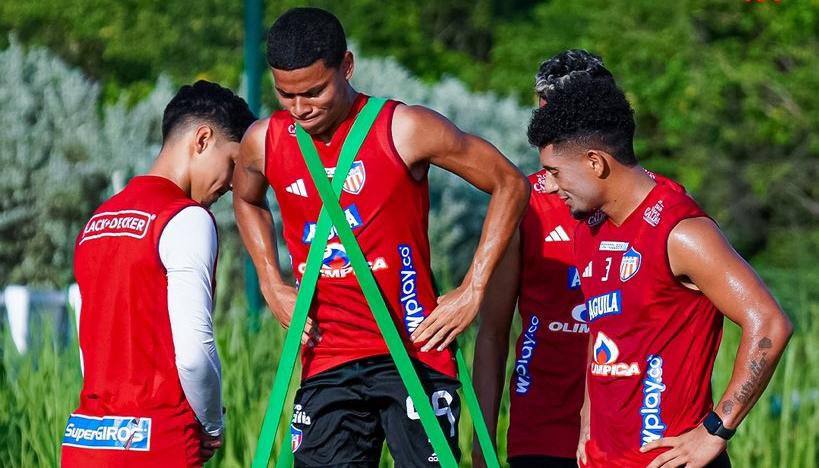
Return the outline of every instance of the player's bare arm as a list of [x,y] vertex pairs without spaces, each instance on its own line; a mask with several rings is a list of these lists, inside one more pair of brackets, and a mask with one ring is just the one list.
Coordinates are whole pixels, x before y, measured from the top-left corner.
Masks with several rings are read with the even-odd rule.
[[[506,360],[508,355],[510,331],[518,295],[520,264],[520,232],[516,230],[505,253],[493,274],[487,287],[487,294],[479,310],[480,324],[475,346],[475,353],[473,361],[473,378],[478,399],[492,440],[496,440],[497,425],[500,402],[506,379]],[[478,468],[486,466],[476,437],[473,437],[473,467]]]
[[[591,406],[588,388],[588,382],[586,378],[584,381],[584,398],[580,413],[580,432],[576,457],[578,461],[585,465],[587,462],[587,457],[585,447],[586,444],[590,438],[590,414]],[[593,347],[594,341],[592,336],[590,334],[587,350],[587,369],[593,353]]]
[[[674,229],[669,237],[668,252],[672,272],[686,284],[701,290],[723,314],[741,327],[742,335],[731,378],[724,394],[714,409],[726,428],[735,429],[749,412],[766,387],[792,332],[792,325],[762,281],[745,261],[737,254],[712,221],[706,218],[695,218],[682,221]],[[726,440],[708,433],[704,426],[700,425],[689,432],[676,437],[662,438],[645,446],[640,450],[647,451],[661,447],[670,447],[668,451],[659,456],[650,464],[649,468],[668,467],[684,465],[691,467],[704,466],[726,448]]]
[[[259,276],[260,289],[272,313],[284,327],[288,327],[294,310],[297,293],[296,289],[283,278],[278,260],[278,253],[274,223],[266,198],[268,183],[264,174],[265,146],[265,137],[269,119],[260,119],[253,124],[244,135],[241,143],[239,157],[233,176],[233,205],[238,228],[243,242],[250,255]],[[312,321],[308,318],[302,338],[302,343],[307,344],[315,334],[312,330]]]
[[416,177],[423,175],[431,164],[456,174],[477,188],[491,195],[480,240],[472,263],[461,285],[440,298],[438,306],[411,335],[414,342],[426,341],[421,350],[426,351],[435,348],[442,351],[469,325],[476,316],[490,278],[520,220],[528,199],[530,185],[521,173],[493,146],[483,139],[463,132],[440,114],[421,106],[400,106],[396,109],[392,127],[394,140],[398,153]]

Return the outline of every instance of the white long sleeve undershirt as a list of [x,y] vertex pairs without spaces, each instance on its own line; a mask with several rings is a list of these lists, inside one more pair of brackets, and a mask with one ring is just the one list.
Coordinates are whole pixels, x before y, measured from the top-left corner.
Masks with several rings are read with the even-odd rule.
[[197,206],[183,209],[169,221],[160,237],[159,246],[160,258],[167,272],[168,288],[168,309],[179,377],[185,396],[205,431],[214,436],[221,434],[223,427],[221,391],[221,366],[215,343],[211,311],[213,306],[212,279],[217,252],[217,235],[213,219],[205,209]]

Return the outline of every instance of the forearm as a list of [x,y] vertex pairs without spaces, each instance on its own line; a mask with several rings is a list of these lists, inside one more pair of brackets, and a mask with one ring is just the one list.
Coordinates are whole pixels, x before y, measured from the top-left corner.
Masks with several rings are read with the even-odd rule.
[[473,370],[473,377],[476,392],[487,426],[494,442],[496,438],[497,425],[500,403],[506,379],[506,363],[509,342],[508,329],[506,334],[489,332],[485,330],[480,330],[476,340]]
[[782,316],[778,315],[755,326],[743,327],[741,339],[731,378],[725,392],[715,410],[727,428],[735,428],[739,425],[765,390],[792,332],[792,328],[788,320]]

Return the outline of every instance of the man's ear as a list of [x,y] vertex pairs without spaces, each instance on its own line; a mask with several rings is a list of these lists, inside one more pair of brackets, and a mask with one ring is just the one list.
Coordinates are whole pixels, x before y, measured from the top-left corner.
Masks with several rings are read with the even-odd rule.
[[585,156],[587,165],[595,174],[599,178],[607,178],[611,170],[610,163],[611,155],[602,151],[593,149],[586,150]]
[[200,154],[204,152],[210,145],[214,144],[214,134],[213,130],[210,126],[206,125],[201,125],[196,128],[194,135],[194,149],[196,154]]
[[344,74],[346,80],[349,81],[352,77],[354,69],[354,59],[353,55],[351,51],[346,51],[343,59],[340,65]]

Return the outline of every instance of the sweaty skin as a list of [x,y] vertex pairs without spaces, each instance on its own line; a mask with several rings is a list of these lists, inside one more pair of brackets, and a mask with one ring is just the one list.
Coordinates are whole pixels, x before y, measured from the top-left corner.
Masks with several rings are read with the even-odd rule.
[[[473,361],[473,377],[476,392],[492,441],[496,441],[499,408],[506,378],[505,369],[509,346],[510,330],[518,297],[520,266],[520,235],[516,231],[503,257],[491,278],[487,289],[488,293],[481,306],[480,313],[480,325],[475,346],[475,355]],[[473,439],[473,452],[472,459],[474,468],[485,468],[486,464],[476,435]]]
[[[668,256],[672,271],[683,286],[699,290],[726,316],[742,328],[742,335],[729,385],[715,409],[727,428],[736,428],[763,392],[792,333],[792,325],[761,280],[753,270],[731,246],[713,222],[707,218],[692,218],[681,221],[671,232],[668,243]],[[553,190],[576,212],[589,212],[600,207],[613,223],[620,224],[638,206],[654,184],[639,165],[625,166],[604,150],[548,146],[540,149],[541,162],[554,182]],[[694,429],[677,437],[661,438],[640,448],[644,452],[663,447],[671,448],[651,462],[649,468],[680,466],[703,467],[726,449],[726,441],[707,432],[700,424]],[[582,435],[577,452],[579,460],[586,463],[585,441]],[[589,409],[587,394],[583,412]],[[588,412],[582,414],[584,422],[588,420]],[[586,426],[581,429],[581,434],[588,434]]]
[[[464,133],[442,116],[424,107],[399,105],[393,117],[392,130],[395,147],[412,174],[418,179],[424,177],[431,163],[458,175],[476,187],[491,194],[482,234],[474,259],[463,282],[459,287],[439,298],[439,304],[413,333],[413,341],[425,342],[423,350],[444,349],[476,316],[488,281],[522,215],[528,199],[529,184],[520,172],[493,146],[481,138]],[[234,205],[239,231],[259,274],[261,290],[273,314],[285,327],[289,326],[297,291],[283,280],[279,264],[273,221],[265,197],[268,184],[264,175],[265,139],[268,119],[261,119],[252,125],[244,137],[233,181]],[[356,94],[348,82],[353,71],[353,56],[348,51],[338,69],[326,67],[321,60],[305,68],[289,71],[273,70],[278,101],[305,130],[327,142],[348,113]],[[301,342],[309,344],[321,338],[319,332],[309,318]]]

